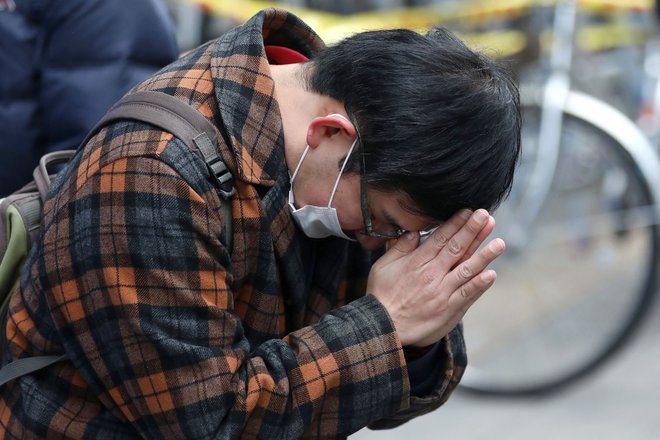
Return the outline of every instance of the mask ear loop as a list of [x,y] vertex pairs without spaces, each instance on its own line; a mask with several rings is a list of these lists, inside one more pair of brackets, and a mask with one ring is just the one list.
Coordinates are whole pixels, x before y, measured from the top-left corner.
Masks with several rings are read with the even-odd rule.
[[[328,207],[330,207],[339,183],[341,177],[350,157],[355,146],[357,142],[357,137],[352,144],[349,150],[341,168],[337,179],[334,186],[328,203]],[[350,123],[351,122],[348,118],[341,114],[337,113],[332,113],[327,116],[338,117],[345,120]]]
[[353,142],[349,150],[341,168],[332,191],[328,204],[328,208],[330,208],[341,177],[345,168],[357,142],[357,137]]
[[299,171],[300,168],[310,148],[309,144],[304,151],[294,171],[293,176],[291,176],[291,184],[292,184]]

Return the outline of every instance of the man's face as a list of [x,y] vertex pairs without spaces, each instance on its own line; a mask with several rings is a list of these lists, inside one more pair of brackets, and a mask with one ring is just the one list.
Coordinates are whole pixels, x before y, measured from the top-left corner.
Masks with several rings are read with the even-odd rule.
[[[415,206],[406,194],[379,191],[368,187],[367,182],[361,182],[360,173],[339,173],[340,168],[356,139],[356,132],[352,130],[353,124],[346,118],[334,114],[324,117],[315,118],[307,133],[323,133],[323,135],[308,137],[308,145],[313,145],[301,165],[298,157],[299,173],[294,181],[295,205],[299,208],[305,205],[328,206],[335,183],[337,186],[330,205],[336,209],[340,226],[346,235],[357,240],[366,249],[373,250],[383,246],[389,239],[396,238],[404,231],[424,231],[436,225],[431,219],[413,213],[405,207]],[[359,149],[351,154],[361,154]]]
[[[404,196],[395,194],[367,190],[367,198],[370,208],[372,226],[374,233],[379,233],[383,235],[401,230],[406,231],[422,231],[430,229],[434,224],[430,219],[411,212],[405,208],[408,198]],[[364,233],[364,225],[361,230],[356,233],[355,237],[365,249],[373,250],[383,245],[389,239],[370,236]]]
[[[393,235],[397,230],[414,231],[423,231],[438,225],[429,218],[412,213],[406,207],[411,203],[408,197],[402,194],[384,192],[365,188],[366,199],[371,220],[373,233],[377,235]],[[365,220],[361,207],[360,179],[358,175],[351,174],[342,177],[340,185],[341,193],[338,192],[334,205],[337,209],[340,223],[345,233],[359,242],[364,249],[374,250],[382,246],[387,242],[389,238],[369,236],[366,232]]]

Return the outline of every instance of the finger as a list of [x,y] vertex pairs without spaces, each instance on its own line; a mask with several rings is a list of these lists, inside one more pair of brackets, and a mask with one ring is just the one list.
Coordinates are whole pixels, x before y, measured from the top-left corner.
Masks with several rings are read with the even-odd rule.
[[433,262],[438,265],[439,270],[446,273],[459,262],[471,244],[480,233],[489,221],[490,216],[486,210],[482,209],[477,209],[472,215],[468,221],[462,226],[458,232],[451,237],[445,247],[439,252],[437,257]]
[[436,257],[440,251],[444,248],[454,234],[456,234],[465,224],[473,214],[471,210],[467,209],[463,209],[454,214],[451,218],[436,229],[421,245],[416,256],[419,260],[419,265],[424,264]]
[[378,259],[378,264],[386,265],[409,254],[418,247],[419,237],[419,233],[415,232],[408,232],[394,242],[394,245],[389,248],[385,254]]
[[471,257],[477,250],[485,240],[493,231],[496,223],[494,218],[491,215],[486,225],[477,236],[473,241],[466,251],[464,255],[458,263],[461,263]]
[[455,309],[461,318],[467,311],[472,304],[481,297],[481,295],[489,289],[493,284],[496,281],[497,275],[494,270],[489,269],[482,272],[477,276],[471,279],[469,282],[462,285],[451,295],[448,301],[448,307],[451,309]]
[[493,240],[478,253],[459,265],[447,276],[445,281],[450,291],[460,290],[460,286],[469,282],[484,271],[488,265],[504,252],[505,248],[505,242],[498,238]]

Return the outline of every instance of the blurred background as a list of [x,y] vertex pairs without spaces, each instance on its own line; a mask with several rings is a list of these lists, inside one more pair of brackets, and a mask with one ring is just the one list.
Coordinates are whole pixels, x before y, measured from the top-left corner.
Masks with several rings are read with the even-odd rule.
[[[5,148],[12,160],[0,165],[0,198],[31,179],[31,171],[44,151],[75,147],[107,108],[132,86],[187,50],[223,34],[268,6],[284,7],[300,16],[329,44],[362,30],[402,27],[424,32],[435,26],[447,26],[472,47],[506,64],[520,85],[523,113],[522,156],[509,197],[494,214],[497,222],[494,235],[505,239],[508,251],[493,264],[499,280],[470,310],[464,319],[469,365],[458,389],[444,407],[394,430],[378,433],[364,429],[351,437],[357,439],[416,438],[493,439],[611,439],[660,440],[659,404],[655,400],[660,394],[660,296],[657,292],[660,242],[660,17],[657,0],[294,0],[275,2],[244,0],[164,0],[165,4],[153,2],[69,0],[49,12],[42,9],[49,2],[0,0],[0,152]],[[175,23],[176,43],[169,20],[168,11]]]
[[495,214],[498,224],[495,234],[507,240],[508,252],[497,262],[498,282],[470,311],[465,321],[470,366],[458,391],[443,408],[390,432],[359,431],[354,439],[396,438],[519,439],[660,439],[659,404],[655,401],[660,391],[660,304],[657,293],[660,120],[659,116],[660,28],[656,2],[648,0],[499,0],[495,1],[415,0],[296,0],[277,2],[234,0],[169,1],[169,6],[176,23],[180,48],[183,52],[238,25],[266,6],[286,7],[306,21],[330,44],[354,32],[378,28],[404,27],[422,31],[438,25],[449,27],[473,47],[507,64],[520,83],[523,106],[523,156],[511,195]]

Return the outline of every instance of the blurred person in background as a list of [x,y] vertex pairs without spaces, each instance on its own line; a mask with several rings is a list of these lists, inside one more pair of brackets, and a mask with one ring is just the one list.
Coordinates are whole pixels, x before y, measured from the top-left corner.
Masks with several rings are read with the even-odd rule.
[[[4,363],[30,355],[65,353],[68,359],[6,384],[0,391],[0,423],[7,436],[90,438],[343,438],[362,428],[392,428],[443,405],[459,382],[467,362],[460,321],[470,305],[494,283],[496,274],[486,267],[505,250],[503,240],[485,241],[495,225],[490,213],[509,191],[520,148],[519,93],[509,74],[492,60],[471,50],[445,29],[434,29],[426,35],[403,29],[359,33],[329,47],[298,17],[282,10],[268,8],[221,37],[191,51],[131,91],[157,91],[173,95],[199,110],[219,131],[217,151],[234,176],[235,193],[228,201],[220,197],[204,162],[180,140],[152,125],[131,121],[114,122],[89,141],[56,182],[57,195],[46,202],[43,233],[28,260],[20,290],[14,291],[5,321]],[[220,204],[231,203],[232,218],[226,218]],[[232,239],[225,236],[231,221]],[[420,231],[431,231],[422,242]]]
[[159,0],[0,0],[0,153],[4,159],[0,163],[0,197],[6,196],[32,179],[32,172],[42,155],[52,151],[76,148],[86,134],[111,105],[133,86],[178,57],[174,26],[164,3]]

